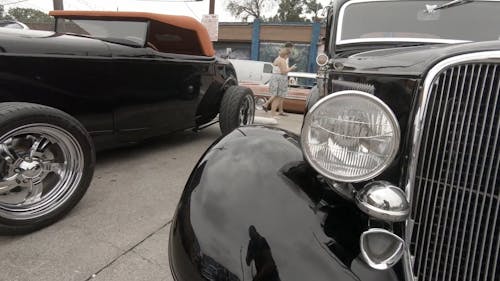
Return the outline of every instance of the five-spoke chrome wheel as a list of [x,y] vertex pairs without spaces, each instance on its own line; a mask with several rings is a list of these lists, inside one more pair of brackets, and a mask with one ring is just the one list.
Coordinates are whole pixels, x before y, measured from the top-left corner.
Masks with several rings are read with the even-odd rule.
[[219,118],[221,131],[224,136],[239,127],[253,124],[255,115],[255,102],[253,93],[249,88],[238,86],[230,86],[225,92],[222,99]]
[[240,115],[239,113],[240,126],[250,125],[253,124],[254,119],[255,115],[255,107],[254,100],[253,96],[249,95],[245,95],[240,106]]
[[73,117],[59,110],[41,105],[26,103],[0,103],[0,234],[17,234],[26,233],[39,229],[52,223],[63,217],[78,203],[85,193],[92,179],[95,162],[95,152],[89,135],[81,123]]
[[49,124],[30,124],[15,129],[0,137],[0,156],[3,160],[2,175],[0,179],[0,213],[3,217],[11,219],[29,219],[44,215],[59,207],[59,205],[65,202],[65,197],[70,196],[80,181],[83,170],[83,152],[81,147],[72,135],[63,129]]

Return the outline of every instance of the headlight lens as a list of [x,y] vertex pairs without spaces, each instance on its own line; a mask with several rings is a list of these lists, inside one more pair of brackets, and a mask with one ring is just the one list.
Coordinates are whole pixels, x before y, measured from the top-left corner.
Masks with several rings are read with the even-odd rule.
[[303,150],[308,161],[321,174],[331,179],[346,182],[359,182],[373,178],[381,173],[392,162],[399,148],[400,134],[399,125],[395,116],[388,106],[375,96],[359,91],[348,90],[335,93],[328,96],[317,102],[307,114],[302,131],[301,140]]

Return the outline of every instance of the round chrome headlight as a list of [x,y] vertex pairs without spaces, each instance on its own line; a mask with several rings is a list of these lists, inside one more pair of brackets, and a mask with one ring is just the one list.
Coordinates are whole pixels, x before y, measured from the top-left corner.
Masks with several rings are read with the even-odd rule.
[[301,144],[307,161],[320,173],[326,177],[334,180],[346,182],[358,182],[368,180],[375,177],[388,167],[395,157],[399,147],[400,137],[400,129],[396,117],[388,106],[375,96],[361,91],[347,90],[328,95],[313,106],[305,118],[301,136]]

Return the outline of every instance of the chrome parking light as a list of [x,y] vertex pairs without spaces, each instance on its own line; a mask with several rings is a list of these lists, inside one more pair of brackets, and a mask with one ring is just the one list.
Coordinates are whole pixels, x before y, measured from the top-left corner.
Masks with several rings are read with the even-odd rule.
[[409,211],[409,204],[406,197],[406,194],[399,188],[386,181],[377,181],[366,184],[360,191],[358,191],[355,196],[355,202],[360,209],[371,217],[385,221],[396,222],[404,221],[408,217]]
[[360,240],[360,245],[362,256],[365,262],[371,267],[378,270],[384,270],[392,267],[400,260],[404,252],[404,241],[398,236],[388,230],[377,228],[372,228],[362,233]]

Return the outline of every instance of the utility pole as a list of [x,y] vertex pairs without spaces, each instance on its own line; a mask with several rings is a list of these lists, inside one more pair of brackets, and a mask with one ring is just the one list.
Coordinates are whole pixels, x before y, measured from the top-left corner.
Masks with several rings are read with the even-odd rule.
[[214,14],[215,6],[215,0],[210,0],[209,9],[209,14]]
[[53,6],[54,10],[64,10],[63,4],[63,0],[53,0]]

